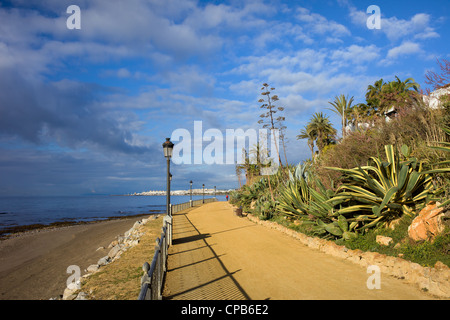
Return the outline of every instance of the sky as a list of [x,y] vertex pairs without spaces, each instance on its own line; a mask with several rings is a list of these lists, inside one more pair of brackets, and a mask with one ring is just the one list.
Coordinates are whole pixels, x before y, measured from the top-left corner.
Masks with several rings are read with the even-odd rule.
[[[324,112],[339,132],[341,128],[339,117],[327,108],[338,94],[354,96],[355,103],[363,102],[367,86],[382,78],[387,81],[412,77],[426,90],[425,73],[429,70],[438,71],[436,59],[450,59],[450,7],[447,0],[410,1],[358,0],[313,0],[305,1],[259,0],[241,1],[143,0],[118,1],[112,0],[19,0],[0,2],[0,196],[119,194],[166,189],[166,163],[161,144],[175,132],[188,132],[204,151],[211,143],[206,132],[216,132],[211,140],[224,146],[224,153],[230,152],[220,134],[225,140],[227,130],[259,130],[261,86],[267,82],[279,98],[275,106],[284,107],[287,159],[290,164],[297,164],[311,156],[306,141],[295,138],[316,112]],[[238,186],[234,163],[210,164],[205,160],[198,163],[171,163],[172,189],[188,189],[190,179],[195,187],[234,188]],[[376,11],[366,11],[373,4],[380,10],[379,29],[376,23]],[[202,132],[194,134],[194,122],[201,123]],[[173,136],[174,144],[189,140]],[[77,5],[79,12],[67,9],[70,5]]]

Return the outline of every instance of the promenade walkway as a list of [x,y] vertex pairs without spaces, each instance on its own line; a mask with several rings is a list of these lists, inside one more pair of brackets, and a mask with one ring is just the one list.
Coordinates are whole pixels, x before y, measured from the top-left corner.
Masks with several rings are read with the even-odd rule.
[[368,289],[366,283],[369,276],[366,269],[350,262],[336,258],[303,245],[299,241],[280,232],[256,224],[245,218],[235,216],[231,206],[228,202],[214,202],[190,209],[174,214],[173,243],[169,250],[168,269],[163,295],[164,299],[177,299],[186,300],[209,299],[213,300],[220,299],[233,300],[248,299],[257,300],[272,299],[277,300],[300,299],[430,299],[430,296],[415,287],[392,277],[381,275],[381,289]]

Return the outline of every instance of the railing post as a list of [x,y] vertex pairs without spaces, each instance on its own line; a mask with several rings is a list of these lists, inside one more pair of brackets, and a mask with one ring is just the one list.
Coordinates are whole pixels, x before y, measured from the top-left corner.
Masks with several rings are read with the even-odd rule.
[[156,241],[155,250],[155,254],[157,254],[157,256],[155,268],[153,274],[155,278],[154,284],[152,280],[152,292],[154,293],[152,297],[152,300],[158,299],[159,301],[159,274],[160,272],[159,267],[160,251],[159,238],[157,238]]
[[168,246],[172,245],[173,223],[173,217],[171,216],[166,216],[168,215],[164,216],[164,223],[167,229],[166,228],[166,233]]
[[[151,298],[151,277],[149,277],[148,273],[150,269],[150,265],[146,261],[143,265],[142,270],[143,268],[144,273],[141,279],[141,290],[140,294],[138,298],[140,300],[147,300],[147,297]],[[145,289],[146,287],[145,291],[142,291],[144,287]]]

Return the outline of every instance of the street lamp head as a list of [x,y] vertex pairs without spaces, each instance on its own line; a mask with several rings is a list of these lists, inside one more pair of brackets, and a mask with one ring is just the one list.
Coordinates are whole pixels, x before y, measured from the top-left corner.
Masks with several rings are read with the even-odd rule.
[[164,156],[168,159],[170,159],[172,157],[172,153],[174,145],[170,140],[170,138],[166,138],[166,141],[162,144],[164,152]]

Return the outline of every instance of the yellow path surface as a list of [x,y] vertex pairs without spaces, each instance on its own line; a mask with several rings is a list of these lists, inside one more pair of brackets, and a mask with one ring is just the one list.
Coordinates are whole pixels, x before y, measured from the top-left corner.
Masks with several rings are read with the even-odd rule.
[[174,214],[173,243],[169,250],[168,267],[163,295],[164,299],[196,300],[201,299],[225,299],[230,300],[247,299],[258,300],[271,299],[278,300],[301,299],[430,299],[431,297],[414,286],[392,277],[381,274],[381,288],[369,290],[366,285],[369,275],[366,269],[351,262],[339,259],[303,245],[299,241],[280,232],[256,224],[245,218],[237,217],[228,202],[215,202]]

